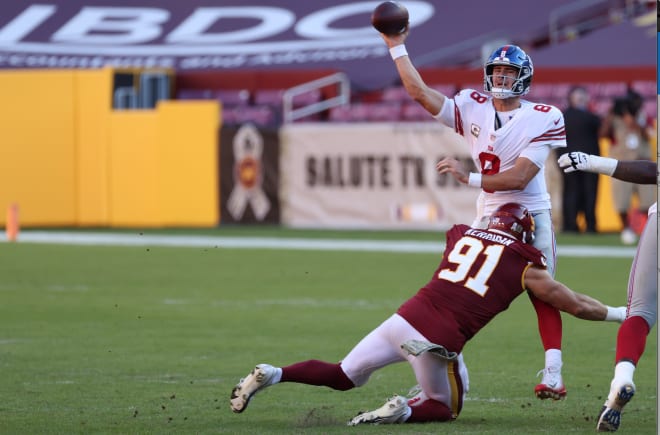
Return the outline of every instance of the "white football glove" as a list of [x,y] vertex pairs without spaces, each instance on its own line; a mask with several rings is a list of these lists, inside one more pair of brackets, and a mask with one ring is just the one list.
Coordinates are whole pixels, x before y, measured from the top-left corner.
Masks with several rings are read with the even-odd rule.
[[592,155],[581,152],[569,152],[560,156],[558,160],[558,164],[562,170],[566,173],[577,171],[583,171],[596,173],[600,173],[611,176],[616,168],[618,161],[614,159]]

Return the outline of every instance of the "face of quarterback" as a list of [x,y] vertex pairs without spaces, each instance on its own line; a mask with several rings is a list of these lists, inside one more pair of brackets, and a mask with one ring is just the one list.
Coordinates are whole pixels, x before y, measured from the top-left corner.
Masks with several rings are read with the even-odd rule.
[[495,65],[493,68],[492,77],[493,87],[505,89],[510,90],[518,76],[518,70],[517,68],[505,65]]

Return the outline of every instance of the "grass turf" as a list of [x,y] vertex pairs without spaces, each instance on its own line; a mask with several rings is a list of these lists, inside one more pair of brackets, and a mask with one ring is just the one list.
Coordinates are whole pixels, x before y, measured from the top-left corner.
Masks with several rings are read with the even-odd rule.
[[[595,433],[595,417],[605,399],[612,374],[617,324],[580,321],[564,314],[564,375],[569,397],[563,402],[540,401],[532,396],[536,373],[544,364],[534,311],[523,295],[466,346],[465,357],[470,373],[471,390],[460,418],[453,423],[349,428],[344,425],[357,411],[379,407],[392,393],[405,394],[415,381],[407,364],[394,365],[377,372],[366,386],[346,392],[293,384],[282,384],[258,394],[245,413],[237,415],[230,412],[227,399],[233,385],[259,361],[282,365],[310,358],[338,361],[352,346],[427,281],[437,264],[438,255],[420,254],[170,248],[68,246],[20,244],[0,244],[0,372],[0,433],[120,433],[124,434],[207,433],[255,434],[276,433],[455,433],[468,434]],[[557,278],[612,305],[624,304],[630,259],[559,257]],[[620,433],[655,434],[657,425],[657,333],[653,329],[636,373],[637,394],[624,411]]]

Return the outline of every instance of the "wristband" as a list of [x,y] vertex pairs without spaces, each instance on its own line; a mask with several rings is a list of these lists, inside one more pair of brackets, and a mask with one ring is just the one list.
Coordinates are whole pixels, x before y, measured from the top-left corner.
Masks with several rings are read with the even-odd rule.
[[591,155],[590,154],[589,159],[590,165],[595,172],[601,173],[610,176],[613,174],[617,166],[618,162],[616,159]]
[[406,48],[404,44],[400,44],[390,48],[389,51],[391,56],[393,60],[395,60],[400,57],[409,55],[408,54]]
[[467,184],[472,187],[476,187],[481,188],[482,186],[482,174],[478,173],[472,173],[472,171],[469,175]]
[[625,320],[626,316],[626,307],[615,307],[607,306],[607,312],[606,316],[604,320],[607,321],[615,321],[621,323]]

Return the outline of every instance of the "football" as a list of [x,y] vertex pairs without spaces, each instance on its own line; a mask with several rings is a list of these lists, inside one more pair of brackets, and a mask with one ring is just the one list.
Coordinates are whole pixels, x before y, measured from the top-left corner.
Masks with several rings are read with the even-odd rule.
[[372,13],[371,20],[372,26],[378,31],[387,35],[394,35],[399,34],[405,31],[409,21],[409,14],[407,9],[402,5],[394,1],[386,1],[377,6]]

